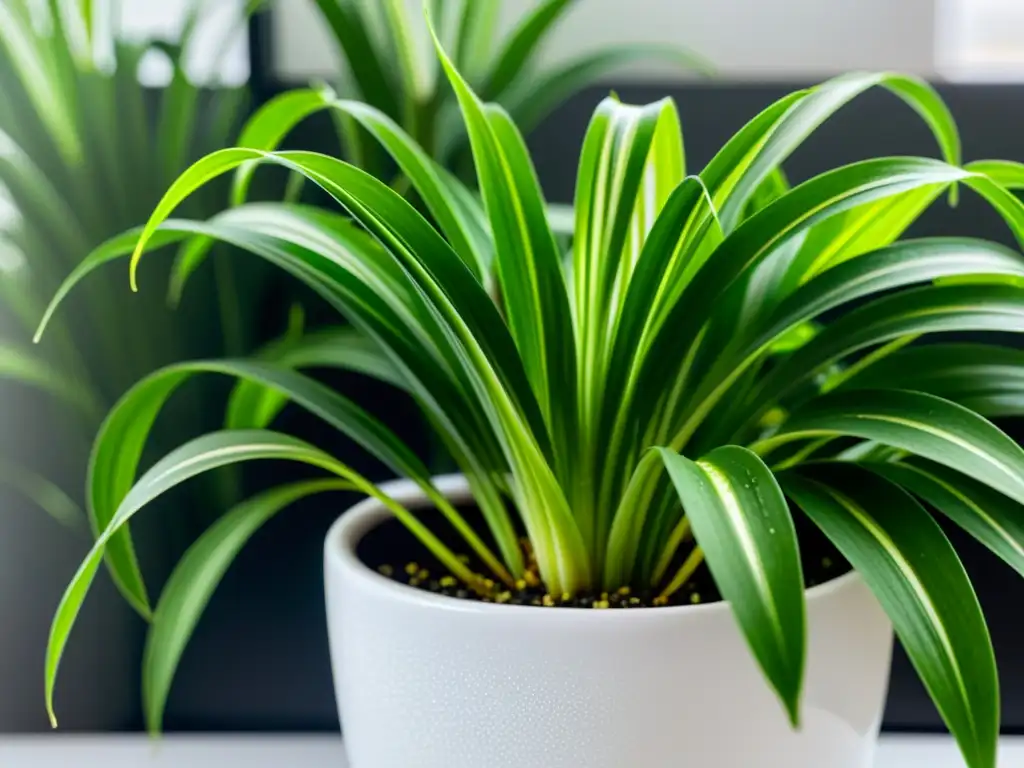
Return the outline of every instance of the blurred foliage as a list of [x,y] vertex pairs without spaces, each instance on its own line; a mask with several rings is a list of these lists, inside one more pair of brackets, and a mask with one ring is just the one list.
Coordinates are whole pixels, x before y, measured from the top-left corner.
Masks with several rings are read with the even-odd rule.
[[[61,417],[46,419],[50,430],[56,423],[62,434],[17,435],[17,442],[42,439],[50,452],[74,450],[73,444],[87,445],[108,407],[139,377],[172,360],[217,354],[237,355],[249,350],[248,322],[237,296],[255,294],[251,286],[242,291],[231,272],[230,253],[219,253],[178,312],[160,302],[131,295],[125,270],[111,269],[94,274],[54,324],[44,343],[33,345],[30,339],[48,301],[65,277],[98,245],[145,220],[170,182],[195,159],[232,142],[249,109],[247,88],[205,87],[191,79],[184,64],[204,9],[202,0],[192,3],[180,34],[173,39],[130,40],[119,30],[113,3],[106,13],[89,0],[4,0],[0,5],[0,381],[10,404],[18,387],[29,387],[56,401]],[[169,431],[195,430],[215,410],[203,407],[204,393],[187,394]],[[146,89],[139,82],[140,65],[146,56],[165,59],[170,80],[163,89]],[[227,198],[227,187],[217,185],[190,201],[182,213],[199,217],[220,209]],[[66,522],[68,515],[66,499],[44,506]],[[35,501],[58,498],[54,489],[28,494]],[[50,467],[24,467],[23,478],[35,478]],[[6,483],[25,494],[27,482]],[[17,473],[5,464],[8,479]],[[244,24],[231,34],[245,34]]]

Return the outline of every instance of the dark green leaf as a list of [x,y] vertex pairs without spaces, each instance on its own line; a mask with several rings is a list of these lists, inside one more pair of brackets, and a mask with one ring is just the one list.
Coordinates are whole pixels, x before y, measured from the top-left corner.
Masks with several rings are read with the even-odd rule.
[[944,514],[1000,557],[1019,573],[1024,575],[1024,516],[1021,504],[963,474],[936,463],[913,458],[899,462],[869,464],[870,469],[904,488]]
[[156,734],[161,730],[165,705],[179,661],[205,608],[224,575],[240,551],[263,524],[284,508],[308,496],[325,492],[354,489],[350,483],[340,480],[321,480],[293,484],[274,489],[241,503],[216,521],[189,549],[177,564],[162,592],[154,613],[146,644],[143,660],[143,698],[147,725],[151,733]]
[[990,637],[976,597],[960,561],[941,530],[920,505],[898,487],[863,470],[849,465],[815,467],[808,477],[787,473],[782,480],[785,490],[861,574],[889,616],[911,660],[963,752],[970,768],[995,768],[999,724],[999,684]]
[[559,21],[574,0],[544,0],[528,14],[522,18],[497,56],[489,74],[480,89],[480,93],[485,100],[495,100],[522,75],[527,65],[546,35],[555,23]]
[[965,473],[1024,504],[1024,450],[995,426],[971,411],[932,395],[895,390],[856,390],[835,393],[816,399],[800,410],[773,436],[759,442],[755,448],[760,454],[798,438],[843,435],[874,441],[907,451]]
[[696,463],[665,449],[659,449],[718,587],[724,598],[728,600],[746,639],[767,678],[780,697],[795,727],[799,724],[801,695],[806,654],[806,614],[802,573],[795,529],[783,494],[771,472],[756,455],[741,447],[720,447]]

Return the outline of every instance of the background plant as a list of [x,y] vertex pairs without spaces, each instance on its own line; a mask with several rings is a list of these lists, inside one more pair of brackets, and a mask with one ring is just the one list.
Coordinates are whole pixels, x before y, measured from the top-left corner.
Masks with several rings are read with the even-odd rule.
[[[172,360],[215,353],[239,354],[247,349],[249,323],[242,318],[237,281],[224,257],[215,260],[212,272],[216,293],[209,284],[187,308],[201,315],[187,325],[160,304],[132,301],[120,288],[121,277],[111,271],[94,277],[58,321],[47,343],[32,349],[29,340],[48,299],[81,257],[106,240],[143,221],[174,177],[201,155],[230,144],[248,110],[246,88],[203,89],[186,74],[184,63],[202,12],[202,2],[194,2],[179,39],[133,42],[120,35],[112,3],[106,14],[88,0],[38,2],[7,0],[0,7],[0,186],[8,213],[0,227],[0,378],[44,392],[66,410],[56,423],[68,430],[59,440],[66,447],[79,440],[84,450],[110,404],[138,377]],[[73,514],[77,504],[35,468],[5,464],[0,480],[16,487],[64,522],[82,518]],[[164,55],[172,71],[168,87],[146,91],[137,77],[145,55]],[[220,210],[227,195],[226,187],[213,185],[188,204],[193,215]],[[199,423],[201,408],[194,400],[184,416]]]
[[[549,35],[580,0],[539,0],[505,38],[498,33],[506,5],[500,0],[431,0],[432,11],[441,37],[461,72],[486,100],[503,104],[523,132],[529,132],[567,98],[637,60],[662,60],[674,66],[707,74],[709,64],[698,56],[675,45],[627,44],[605,47],[544,71],[536,61]],[[425,151],[445,166],[471,178],[468,145],[454,94],[433,55],[421,16],[407,0],[315,0],[343,63],[343,74],[335,88],[341,96],[366,103],[401,125]],[[345,159],[381,178],[394,166],[387,152],[350,117],[335,115]]]
[[[244,460],[286,459],[324,469],[330,476],[267,492],[228,512],[184,557],[156,606],[144,667],[149,725],[157,729],[177,661],[218,579],[252,532],[287,503],[314,492],[353,488],[382,500],[453,573],[479,590],[487,586],[410,513],[327,452],[266,427],[286,400],[316,414],[424,489],[497,581],[513,582],[525,567],[506,501],[511,501],[532,542],[546,587],[554,594],[630,585],[672,592],[705,560],[772,687],[797,723],[805,657],[804,579],[793,514],[806,515],[860,572],[891,618],[916,669],[972,767],[995,766],[999,684],[985,620],[963,568],[931,512],[945,515],[1024,573],[1020,503],[1024,502],[1024,452],[986,418],[1021,413],[1020,353],[994,344],[913,344],[936,333],[1024,331],[1024,261],[1016,250],[963,237],[899,240],[906,228],[944,193],[953,201],[962,186],[984,198],[1024,239],[1024,208],[1010,190],[1024,182],[1024,167],[996,161],[962,165],[956,126],[944,104],[926,83],[898,75],[851,74],[785,97],[745,125],[696,176],[686,174],[678,114],[671,100],[634,108],[609,98],[597,109],[584,143],[577,186],[575,238],[570,255],[558,249],[523,139],[505,109],[480,101],[439,47],[440,59],[459,98],[472,146],[483,201],[440,176],[436,163],[381,112],[358,107],[364,126],[385,126],[392,154],[429,208],[436,227],[387,185],[345,162],[316,153],[231,149],[207,155],[174,183],[143,231],[94,252],[62,289],[53,306],[92,269],[123,257],[199,235],[249,250],[308,284],[366,335],[361,345],[280,361],[201,361],[164,368],[138,383],[110,413],[94,446],[92,484],[100,536],[57,610],[47,662],[48,700],[71,625],[105,554],[112,572],[146,601],[136,564],[125,556],[129,520],[153,498],[205,471]],[[914,109],[934,132],[944,158],[875,158],[839,167],[789,189],[780,165],[829,116],[863,90],[884,86]],[[296,369],[319,355],[410,392],[467,476],[498,550],[494,553],[437,492],[417,456],[365,410]],[[227,428],[191,440],[136,478],[142,445],[157,413],[180,383],[201,372],[240,378]],[[259,163],[301,174],[333,197],[349,214],[291,204],[243,204],[208,221],[168,218],[181,202],[214,177]],[[247,387],[270,388],[279,396],[269,407],[239,404]],[[498,303],[485,288],[485,276],[493,263]],[[351,116],[358,111],[343,101],[334,107]]]

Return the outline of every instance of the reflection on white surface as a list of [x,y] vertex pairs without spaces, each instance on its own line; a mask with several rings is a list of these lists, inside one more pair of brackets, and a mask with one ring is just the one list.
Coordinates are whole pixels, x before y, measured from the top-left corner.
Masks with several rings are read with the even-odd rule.
[[[143,737],[57,737],[0,737],[0,765],[4,768],[152,768],[332,768],[346,768],[342,746],[339,737],[328,735],[271,737],[252,736],[236,737],[172,737],[156,744]],[[875,768],[963,768],[963,762],[952,741],[945,737],[883,737]],[[999,768],[1024,768],[1024,739],[1005,739],[1000,751]]]

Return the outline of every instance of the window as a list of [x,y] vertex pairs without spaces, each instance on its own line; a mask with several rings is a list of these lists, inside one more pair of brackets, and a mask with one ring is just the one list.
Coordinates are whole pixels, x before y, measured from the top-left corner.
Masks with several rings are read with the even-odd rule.
[[956,81],[1024,81],[1024,4],[1018,0],[937,0],[936,17],[936,69],[946,78]]

